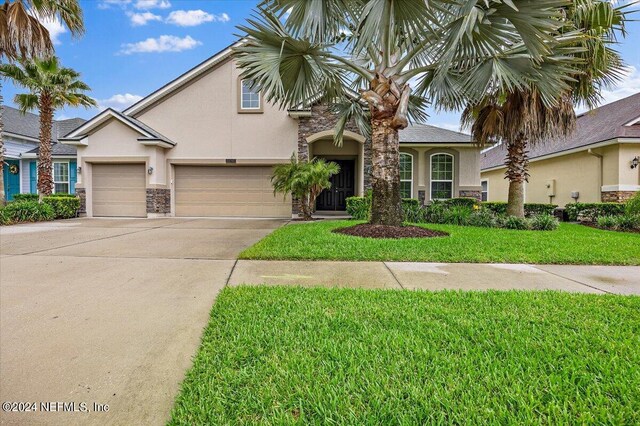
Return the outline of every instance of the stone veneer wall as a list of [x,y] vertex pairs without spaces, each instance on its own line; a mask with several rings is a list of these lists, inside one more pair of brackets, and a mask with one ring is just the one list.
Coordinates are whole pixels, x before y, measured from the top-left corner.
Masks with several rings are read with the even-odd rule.
[[[311,109],[311,117],[303,117],[299,118],[298,133],[298,158],[302,160],[308,160],[309,150],[308,144],[306,140],[309,136],[319,132],[333,129],[338,119],[338,115],[332,112],[327,104],[316,104]],[[371,141],[368,137],[364,145],[364,177],[363,182],[365,191],[371,188],[371,176],[372,162]],[[353,120],[346,125],[346,130],[361,134]]]
[[470,198],[474,198],[480,201],[481,201],[482,197],[482,195],[481,191],[477,190],[460,190],[459,193],[459,197]]
[[170,189],[162,188],[146,188],[146,205],[147,213],[164,214],[170,213],[171,209],[171,196]]
[[601,193],[601,202],[616,202],[620,203],[624,202],[636,194],[636,191],[607,191]]
[[85,188],[77,188],[75,189],[76,195],[80,201],[80,206],[78,210],[78,214],[86,214],[86,192]]

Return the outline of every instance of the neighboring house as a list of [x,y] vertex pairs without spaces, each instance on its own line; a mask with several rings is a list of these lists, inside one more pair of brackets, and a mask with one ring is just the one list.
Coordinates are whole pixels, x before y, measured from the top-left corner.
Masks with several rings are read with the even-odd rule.
[[[525,201],[536,203],[551,203],[563,206],[571,202],[622,202],[640,190],[640,168],[637,164],[640,160],[640,93],[631,96],[579,115],[577,119],[575,132],[568,137],[544,142],[530,148],[529,155],[531,160],[529,169],[530,177],[525,186]],[[504,179],[506,150],[503,145],[498,145],[482,153],[481,163],[482,173],[483,197],[490,201],[506,201],[508,196],[508,181]]]
[[[345,134],[344,146],[336,147],[333,143],[333,128],[337,118],[325,105],[285,111],[265,102],[262,96],[240,79],[240,71],[233,60],[231,48],[227,48],[120,113],[109,108],[63,138],[62,143],[76,146],[78,151],[78,175],[77,192],[83,201],[82,208],[86,216],[223,216],[290,217],[296,206],[288,199],[274,195],[270,181],[273,165],[287,163],[294,152],[302,159],[321,157],[338,162],[342,171],[332,179],[333,187],[318,198],[318,210],[344,210],[346,197],[363,194],[370,186],[371,164],[371,143],[351,124]],[[479,150],[472,145],[469,136],[431,126],[417,125],[401,132],[402,196],[425,199],[464,196],[480,196]]]
[[[21,193],[37,193],[37,155],[39,143],[39,116],[31,113],[23,114],[20,110],[3,105],[3,130],[2,135],[5,148],[4,166],[3,170],[4,188],[7,201],[13,200],[13,195]],[[52,150],[54,181],[54,192],[75,193],[76,169],[76,147],[59,144],[57,138],[69,132],[86,121],[79,118],[71,119],[54,121],[52,131]]]

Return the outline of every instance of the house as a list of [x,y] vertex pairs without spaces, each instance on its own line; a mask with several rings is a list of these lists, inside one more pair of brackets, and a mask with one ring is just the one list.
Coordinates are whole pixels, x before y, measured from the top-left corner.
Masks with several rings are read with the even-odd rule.
[[[535,203],[551,203],[563,206],[572,202],[622,202],[640,190],[640,168],[637,164],[640,160],[640,92],[628,97],[579,115],[577,119],[575,133],[565,138],[560,138],[535,145],[529,149],[530,165],[529,169],[530,177],[525,186],[525,201]],[[502,144],[483,152],[481,160],[483,197],[490,201],[506,201],[508,196],[508,181],[504,179],[506,150]]]
[[[3,130],[2,135],[5,149],[4,158],[3,178],[5,194],[7,201],[12,201],[14,195],[20,193],[36,193],[37,175],[37,158],[39,143],[39,116],[28,112],[23,114],[20,110],[3,105]],[[52,150],[54,181],[54,192],[75,193],[76,175],[76,151],[75,147],[58,143],[59,136],[66,134],[87,120],[79,118],[54,121],[52,129]]]
[[[338,162],[342,170],[333,179],[333,187],[318,198],[318,210],[344,210],[346,197],[363,194],[370,186],[371,162],[371,143],[352,124],[348,126],[342,148],[333,145],[333,128],[338,117],[324,104],[285,111],[265,102],[261,94],[240,78],[241,71],[236,66],[230,46],[149,95],[124,111],[106,110],[61,139],[63,143],[76,146],[78,155],[78,180],[76,190],[82,201],[82,212],[88,216],[217,216],[290,217],[297,207],[289,199],[274,195],[269,179],[274,165],[288,162],[294,151],[302,159],[321,157]],[[424,125],[416,125],[401,132],[402,196],[424,199],[480,195],[479,151],[472,144],[468,135]]]

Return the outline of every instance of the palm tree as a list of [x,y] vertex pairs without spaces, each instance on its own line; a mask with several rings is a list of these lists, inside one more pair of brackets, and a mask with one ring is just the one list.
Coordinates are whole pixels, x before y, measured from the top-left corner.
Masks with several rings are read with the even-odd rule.
[[[14,61],[20,58],[32,58],[48,56],[53,54],[53,45],[48,31],[40,20],[52,20],[59,17],[69,29],[74,36],[81,35],[84,31],[82,11],[77,0],[16,0],[12,1],[6,0],[0,8],[0,60]],[[5,200],[3,176],[4,158],[4,145],[2,137],[2,112],[0,108],[0,204],[4,204]],[[2,104],[1,85],[0,86],[0,105]]]
[[300,204],[303,220],[311,220],[317,197],[323,190],[331,187],[330,177],[340,172],[340,168],[335,162],[326,162],[324,159],[316,158],[310,161],[298,161],[295,155],[292,155],[290,163],[283,164],[275,166],[271,181],[274,189],[274,193],[290,194],[298,200]]
[[[616,41],[616,33],[625,34],[626,6],[616,7],[606,0],[577,0],[565,10],[568,20],[566,27],[560,29],[559,36],[570,31],[579,31],[587,36],[574,40],[566,40],[554,47],[558,56],[566,54],[568,48],[577,60],[576,73],[570,74],[569,89],[559,93],[556,104],[548,105],[543,102],[538,86],[543,79],[518,88],[502,86],[491,91],[480,102],[468,105],[462,115],[462,126],[471,126],[474,139],[479,145],[496,142],[503,142],[507,149],[505,178],[509,180],[507,214],[524,218],[524,185],[528,180],[528,147],[541,142],[567,136],[575,129],[574,103],[584,102],[591,108],[599,101],[601,88],[617,81],[624,69],[620,56],[611,46]],[[548,61],[542,66],[548,68],[558,66],[554,61]]]
[[[557,41],[551,35],[564,25],[563,0],[490,0],[482,1],[460,0],[402,1],[396,0],[265,0],[247,24],[238,28],[246,34],[246,42],[236,49],[237,63],[243,69],[242,77],[250,80],[265,93],[266,99],[286,108],[322,100],[332,103],[340,115],[335,131],[335,143],[341,145],[344,126],[353,118],[361,132],[372,138],[372,200],[371,223],[400,226],[403,220],[400,195],[398,131],[406,127],[409,121],[425,121],[424,108],[429,101],[442,108],[462,108],[468,102],[477,100],[491,88],[501,84],[522,85],[537,78],[536,69]],[[557,101],[554,94],[568,87],[561,74],[545,76],[549,81],[541,88],[544,101],[553,106]],[[359,94],[356,99],[348,94],[354,91]]]
[[39,109],[40,124],[38,166],[38,181],[37,185],[40,196],[50,195],[53,187],[51,148],[53,117],[56,109],[68,106],[76,107],[80,106],[89,107],[97,106],[97,102],[84,93],[91,88],[79,79],[80,74],[72,69],[61,67],[57,56],[41,60],[22,61],[21,65],[11,64],[0,65],[0,75],[12,79],[15,84],[30,90],[30,93],[16,94],[14,101],[24,112],[35,109]]

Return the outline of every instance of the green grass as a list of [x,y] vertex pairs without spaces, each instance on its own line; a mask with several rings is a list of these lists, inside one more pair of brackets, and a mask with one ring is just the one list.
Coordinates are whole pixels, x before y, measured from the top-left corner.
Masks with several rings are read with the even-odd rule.
[[450,232],[450,237],[421,239],[370,239],[331,233],[332,229],[353,225],[362,222],[348,221],[322,221],[313,223],[291,224],[280,228],[240,254],[240,259],[293,260],[401,261],[499,263],[584,264],[640,265],[640,234],[624,233],[600,230],[579,225],[562,223],[557,231],[525,231],[429,224],[420,226]]
[[218,297],[193,366],[187,374],[169,424],[371,424],[640,424],[640,297],[549,292],[425,292],[277,287],[226,288]]

